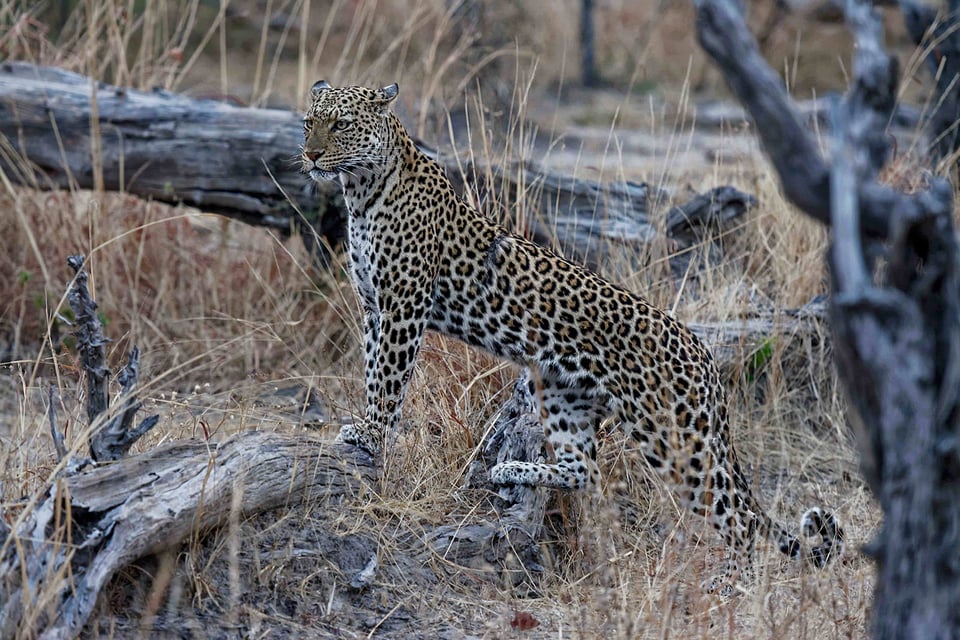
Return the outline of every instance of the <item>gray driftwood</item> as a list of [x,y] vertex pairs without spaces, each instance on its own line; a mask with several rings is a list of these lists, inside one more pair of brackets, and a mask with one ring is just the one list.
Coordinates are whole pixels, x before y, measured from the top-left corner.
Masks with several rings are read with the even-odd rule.
[[[116,571],[136,559],[180,543],[197,531],[227,522],[235,492],[242,492],[243,513],[253,513],[300,501],[305,495],[321,492],[333,501],[358,493],[361,481],[371,482],[374,475],[370,460],[345,463],[350,457],[325,444],[258,432],[245,432],[218,444],[194,441],[178,442],[56,480],[47,497],[20,519],[0,558],[0,636],[7,638],[34,628],[42,638],[70,638],[77,634],[92,611],[101,589]],[[25,597],[48,597],[50,606],[45,616],[35,620],[24,620]],[[62,520],[62,508],[73,515],[69,540]],[[64,579],[69,570],[74,580]]]
[[[851,89],[833,111],[832,162],[824,161],[811,134],[805,130],[778,77],[762,59],[735,0],[700,0],[697,4],[697,27],[701,45],[714,58],[731,88],[751,114],[766,150],[776,167],[785,193],[803,212],[834,227],[834,239],[829,258],[833,281],[831,320],[836,337],[834,348],[841,380],[857,416],[854,425],[864,473],[885,514],[882,530],[868,549],[878,566],[871,625],[874,638],[960,638],[960,426],[960,260],[953,220],[953,187],[944,179],[930,176],[927,188],[911,194],[899,193],[876,179],[890,153],[885,127],[896,103],[898,64],[882,50],[882,21],[866,0],[848,0],[844,13],[857,41]],[[952,105],[958,96],[957,60],[932,65],[942,72],[932,104]],[[949,2],[951,16],[937,33],[955,39],[958,2]],[[956,114],[944,131],[940,115],[931,119],[934,138],[956,127]],[[960,50],[954,42],[945,42],[942,49],[932,49],[931,56]],[[879,276],[875,257],[884,256],[886,269]]]
[[[74,73],[17,62],[0,63],[0,168],[16,183],[42,189],[74,188],[119,190],[165,202],[182,203],[207,211],[286,231],[294,226],[311,231],[304,237],[318,249],[341,242],[347,215],[335,184],[316,185],[299,172],[298,150],[302,142],[301,114],[286,110],[244,108],[221,102],[197,99],[160,90],[147,92],[106,85]],[[665,223],[656,216],[666,212],[664,194],[644,184],[607,184],[551,173],[529,162],[505,167],[459,166],[455,159],[432,153],[452,178],[463,186],[463,175],[482,195],[483,201],[506,222],[517,221],[510,207],[520,192],[524,195],[526,219],[519,222],[539,240],[552,243],[554,231],[568,256],[597,265],[610,245],[639,244],[685,231],[687,220],[673,216]],[[722,210],[724,218],[744,212],[752,203],[752,197],[727,187],[698,198],[699,210],[688,203],[682,208],[690,216],[702,219]]]

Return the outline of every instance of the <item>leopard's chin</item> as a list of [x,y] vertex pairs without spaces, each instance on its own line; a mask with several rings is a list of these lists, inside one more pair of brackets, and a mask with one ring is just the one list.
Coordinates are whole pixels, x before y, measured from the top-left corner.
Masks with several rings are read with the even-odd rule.
[[332,181],[337,179],[339,174],[337,171],[333,171],[316,168],[314,168],[309,171],[310,178],[317,182],[328,181]]

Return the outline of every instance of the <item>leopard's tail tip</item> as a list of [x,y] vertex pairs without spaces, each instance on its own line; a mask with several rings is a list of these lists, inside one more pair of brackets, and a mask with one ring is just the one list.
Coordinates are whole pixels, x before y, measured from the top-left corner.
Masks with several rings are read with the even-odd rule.
[[820,542],[809,549],[806,555],[807,559],[816,567],[821,568],[838,558],[843,554],[845,546],[845,533],[838,519],[830,512],[820,508],[811,508],[804,513],[800,522],[802,534],[806,539],[819,536]]

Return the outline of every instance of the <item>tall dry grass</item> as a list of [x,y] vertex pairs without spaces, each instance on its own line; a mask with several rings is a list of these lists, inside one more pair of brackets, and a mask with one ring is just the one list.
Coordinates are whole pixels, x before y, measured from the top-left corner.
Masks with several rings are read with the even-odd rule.
[[[320,521],[345,535],[370,535],[380,542],[381,565],[391,562],[396,535],[488,508],[487,496],[458,489],[515,375],[514,369],[445,337],[427,338],[379,493],[331,515],[298,508],[236,522],[171,554],[144,561],[117,578],[103,598],[91,633],[115,637],[174,629],[177,622],[211,635],[227,625],[304,637],[376,635],[398,608],[413,619],[403,629],[431,638],[440,626],[478,637],[521,635],[512,624],[521,612],[539,623],[534,634],[562,637],[807,638],[862,637],[869,595],[870,567],[855,553],[833,570],[811,574],[764,547],[749,592],[726,604],[705,596],[697,585],[721,567],[722,544],[687,521],[615,429],[606,436],[601,458],[607,484],[601,505],[561,495],[551,510],[542,554],[547,571],[521,588],[449,574],[428,590],[413,580],[375,583],[372,597],[385,600],[373,623],[358,622],[334,570],[307,549]],[[295,411],[284,411],[277,388],[317,389],[328,418],[362,413],[358,306],[338,264],[330,274],[314,271],[299,243],[192,210],[137,200],[127,195],[75,190],[49,194],[4,182],[0,199],[0,244],[0,323],[14,360],[5,368],[0,435],[0,512],[14,523],[49,486],[57,464],[48,433],[45,391],[53,384],[59,420],[75,453],[84,447],[83,391],[66,321],[67,254],[84,252],[116,364],[134,342],[143,350],[143,398],[164,420],[140,448],[181,437],[220,437],[240,429],[299,429]],[[401,82],[401,114],[410,128],[428,140],[445,134],[459,143],[451,150],[465,167],[504,167],[517,158],[552,162],[563,150],[565,84],[575,77],[575,4],[446,3],[439,0],[228,3],[80,1],[62,26],[53,27],[31,8],[0,0],[0,49],[5,55],[70,68],[110,82],[235,97],[255,105],[303,105],[307,87],[321,76],[335,84]],[[764,506],[793,520],[808,503],[828,504],[847,522],[852,547],[869,538],[878,517],[856,475],[826,344],[771,334],[771,350],[759,364],[748,351],[729,381],[735,440]],[[760,301],[778,310],[799,306],[825,290],[822,262],[825,234],[789,210],[764,164],[750,160],[697,177],[697,189],[739,175],[759,198],[759,207],[723,239],[723,260],[696,259],[697,296],[679,286],[669,271],[667,243],[645,247],[642,255],[612,256],[606,273],[686,320],[735,319]],[[681,79],[675,94],[686,101],[700,68],[689,62],[683,20],[628,3],[613,3],[604,14],[602,62],[629,86],[591,117],[608,131],[601,149],[577,158],[572,173],[607,180],[634,177],[614,118],[639,122],[680,150],[695,132],[635,90],[651,78]],[[507,211],[520,230],[539,193],[532,184],[507,202],[475,201],[488,211]],[[668,150],[646,180],[672,187],[692,178]],[[625,46],[634,26],[642,35],[640,47]],[[36,594],[34,619],[46,605]],[[706,240],[695,255],[717,249]]]

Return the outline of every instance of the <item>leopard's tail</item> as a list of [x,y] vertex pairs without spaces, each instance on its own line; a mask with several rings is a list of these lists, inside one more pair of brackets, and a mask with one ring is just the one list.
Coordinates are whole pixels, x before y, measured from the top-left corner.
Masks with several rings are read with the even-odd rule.
[[797,537],[791,534],[782,526],[772,521],[768,521],[767,534],[770,540],[786,555],[793,558],[802,557],[807,561],[819,569],[843,554],[845,543],[845,533],[838,520],[831,512],[818,508],[811,508],[802,515],[800,522],[800,528],[804,538],[819,537],[819,542],[805,549]]

